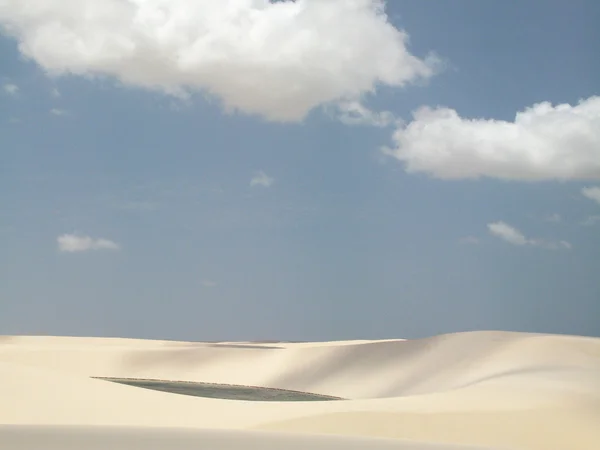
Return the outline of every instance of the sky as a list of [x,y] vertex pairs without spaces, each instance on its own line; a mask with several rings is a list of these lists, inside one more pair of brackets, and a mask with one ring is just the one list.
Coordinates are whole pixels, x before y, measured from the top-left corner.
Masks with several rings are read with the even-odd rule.
[[600,336],[600,27],[600,3],[595,0],[459,1],[300,0],[271,2],[263,0],[0,0],[0,334],[109,336],[193,340],[317,340],[413,338],[471,330],[503,330]]

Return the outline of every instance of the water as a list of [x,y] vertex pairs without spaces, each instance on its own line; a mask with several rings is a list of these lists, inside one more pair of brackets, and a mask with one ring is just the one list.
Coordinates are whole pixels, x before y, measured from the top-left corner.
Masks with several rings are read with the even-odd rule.
[[192,382],[185,382],[150,380],[127,379],[113,378],[100,378],[107,381],[143,388],[167,392],[184,395],[224,399],[252,401],[277,401],[281,402],[296,401],[323,401],[338,400],[340,398],[324,396],[316,394],[259,387],[253,387],[215,384]]

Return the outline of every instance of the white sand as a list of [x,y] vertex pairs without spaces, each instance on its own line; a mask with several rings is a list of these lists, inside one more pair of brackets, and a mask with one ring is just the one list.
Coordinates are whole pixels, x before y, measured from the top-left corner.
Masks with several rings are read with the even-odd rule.
[[[598,450],[600,441],[600,338],[497,332],[474,332],[444,335],[420,340],[355,341],[316,343],[202,343],[96,338],[52,337],[0,337],[0,426],[0,448],[36,449],[125,448],[196,448],[327,449],[342,448],[397,449],[464,448]],[[110,377],[212,382],[290,389],[348,398],[343,401],[309,402],[250,402],[201,398],[148,390],[90,378]]]

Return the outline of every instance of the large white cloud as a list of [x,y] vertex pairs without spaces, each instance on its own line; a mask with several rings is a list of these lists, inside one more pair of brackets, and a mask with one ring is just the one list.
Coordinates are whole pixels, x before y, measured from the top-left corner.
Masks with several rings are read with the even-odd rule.
[[371,91],[379,84],[401,86],[410,81],[432,75],[434,59],[422,60],[412,55],[406,48],[407,35],[389,22],[384,10],[384,0],[303,0],[271,2],[267,0],[0,0],[0,23],[7,33],[18,40],[20,51],[51,73],[102,74],[113,76],[125,83],[174,92],[197,90],[214,94],[222,100],[227,108],[257,114],[276,121],[298,121],[316,106],[340,99],[354,98]]
[[102,238],[92,238],[92,237],[74,234],[64,234],[57,238],[58,251],[71,253],[95,250],[119,250],[120,246],[116,243],[110,240]]
[[551,180],[600,179],[600,97],[595,96],[581,101],[576,105],[562,104],[554,106],[547,102],[536,104],[516,114],[514,122],[486,119],[469,119],[461,117],[456,111],[448,108],[422,108],[413,113],[413,121],[397,129],[393,136],[394,148],[383,151],[402,161],[408,172],[423,172],[440,179],[461,179],[487,177],[510,180]]

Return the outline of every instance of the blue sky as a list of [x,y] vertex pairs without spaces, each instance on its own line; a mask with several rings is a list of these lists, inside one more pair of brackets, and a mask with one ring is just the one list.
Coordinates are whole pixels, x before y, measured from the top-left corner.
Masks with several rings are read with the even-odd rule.
[[[199,340],[411,338],[465,330],[496,329],[600,336],[600,114],[599,3],[595,1],[462,2],[388,1],[383,16],[375,0],[307,0],[274,5],[262,0],[243,2],[162,2],[171,25],[159,21],[159,1],[145,1],[145,9],[123,0],[87,0],[71,5],[61,0],[7,0],[0,3],[0,239],[0,333],[117,336]],[[399,29],[409,37],[404,44]]]

